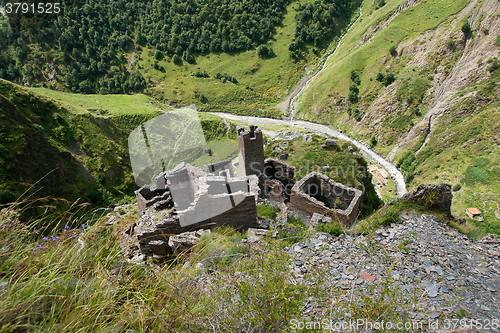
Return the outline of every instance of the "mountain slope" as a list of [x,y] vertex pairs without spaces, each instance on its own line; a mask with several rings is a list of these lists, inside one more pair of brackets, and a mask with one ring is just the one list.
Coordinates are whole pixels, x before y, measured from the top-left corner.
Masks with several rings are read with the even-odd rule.
[[[448,182],[462,188],[455,195],[452,211],[457,217],[463,217],[467,206],[476,206],[483,211],[485,223],[469,220],[464,230],[474,233],[489,231],[500,232],[500,210],[497,206],[500,196],[499,180],[496,175],[498,170],[499,140],[496,122],[500,114],[499,105],[500,98],[498,65],[500,25],[499,11],[500,5],[497,1],[407,1],[388,1],[384,7],[375,10],[375,4],[365,3],[363,7],[363,17],[352,30],[326,68],[300,95],[297,107],[299,118],[319,121],[338,127],[350,135],[376,145],[379,152],[398,162],[410,187],[423,183]],[[471,28],[469,32],[466,21]],[[356,83],[356,75],[360,82]]]

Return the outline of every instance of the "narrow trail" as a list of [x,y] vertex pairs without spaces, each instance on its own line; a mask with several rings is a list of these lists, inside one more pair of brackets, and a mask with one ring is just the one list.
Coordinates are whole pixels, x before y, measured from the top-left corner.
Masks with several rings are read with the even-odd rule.
[[396,186],[396,193],[399,198],[408,192],[406,186],[403,175],[392,162],[389,161],[370,148],[365,144],[354,139],[335,129],[330,126],[299,120],[294,121],[255,117],[234,115],[229,113],[209,112],[211,114],[224,118],[236,121],[246,122],[246,123],[259,125],[271,124],[287,126],[293,126],[302,128],[325,135],[350,142],[357,147],[364,156],[382,166],[391,176]]
[[131,56],[129,63],[127,67],[127,70],[130,74],[132,66],[135,60],[135,56],[136,46],[134,43],[134,48],[132,53]]
[[324,61],[320,70],[317,71],[316,74],[309,76],[302,80],[292,93],[286,98],[285,102],[289,102],[287,107],[291,112],[290,116],[290,120],[293,121],[295,117],[296,109],[294,105],[296,99],[309,84],[325,69],[327,64],[332,56],[334,56],[341,45],[345,37],[355,24],[362,16],[362,7],[365,1],[363,0],[361,4],[359,9],[360,13],[358,17],[349,27],[343,34],[332,53],[329,54]]

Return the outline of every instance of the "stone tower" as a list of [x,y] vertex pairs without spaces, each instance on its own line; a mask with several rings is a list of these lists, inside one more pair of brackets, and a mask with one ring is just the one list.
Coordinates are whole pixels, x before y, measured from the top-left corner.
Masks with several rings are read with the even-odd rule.
[[258,176],[264,172],[264,159],[263,140],[262,131],[255,125],[250,125],[250,130],[248,131],[241,127],[237,127],[237,134],[239,153],[239,176],[257,175]]

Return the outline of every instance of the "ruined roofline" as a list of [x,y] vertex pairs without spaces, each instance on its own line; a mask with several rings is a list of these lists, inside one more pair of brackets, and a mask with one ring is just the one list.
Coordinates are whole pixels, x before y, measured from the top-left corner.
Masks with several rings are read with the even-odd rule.
[[[292,188],[292,195],[295,194],[300,196],[312,202],[325,208],[325,210],[335,212],[346,216],[350,216],[360,200],[360,198],[363,193],[362,191],[354,188],[348,187],[331,179],[327,176],[321,173],[317,172],[311,172],[295,184]],[[324,202],[322,202],[302,191],[301,189],[305,182],[314,177],[322,179],[333,187],[340,188],[343,194],[345,190],[348,194],[350,192],[354,193],[354,195],[350,202],[349,206],[344,210],[334,208],[330,208],[326,206]]]
[[250,130],[245,130],[245,128],[243,127],[237,126],[236,130],[239,137],[241,136],[243,139],[248,140],[254,140],[258,138],[262,138],[262,132],[260,128],[259,129],[257,125],[249,125]]

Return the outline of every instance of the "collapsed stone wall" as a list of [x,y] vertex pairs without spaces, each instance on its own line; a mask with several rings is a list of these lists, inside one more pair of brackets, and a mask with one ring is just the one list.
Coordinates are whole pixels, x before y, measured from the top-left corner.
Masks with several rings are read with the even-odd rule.
[[175,252],[168,243],[171,236],[196,230],[225,226],[231,226],[237,230],[244,230],[258,227],[256,203],[260,190],[257,176],[227,178],[222,176],[213,176],[187,164],[168,172],[160,174],[156,179],[156,184],[152,186],[146,185],[135,191],[141,216],[136,223],[122,233],[124,238],[143,255],[151,254],[158,257],[166,256]]
[[334,181],[323,174],[316,172],[311,172],[293,186],[290,201],[290,206],[292,210],[297,210],[311,216],[315,213],[322,215],[326,214],[332,217],[336,217],[342,224],[350,225],[355,221],[359,208],[360,199],[362,194],[360,190],[348,187]]
[[295,167],[289,165],[281,161],[271,158],[267,158],[264,163],[264,174],[261,178],[261,187],[265,196],[271,200],[284,203],[289,201],[292,187],[296,183],[295,176]]
[[225,176],[226,178],[235,176],[231,158],[227,158],[218,162],[207,164],[204,165],[204,170],[206,173],[211,174],[218,176]]

